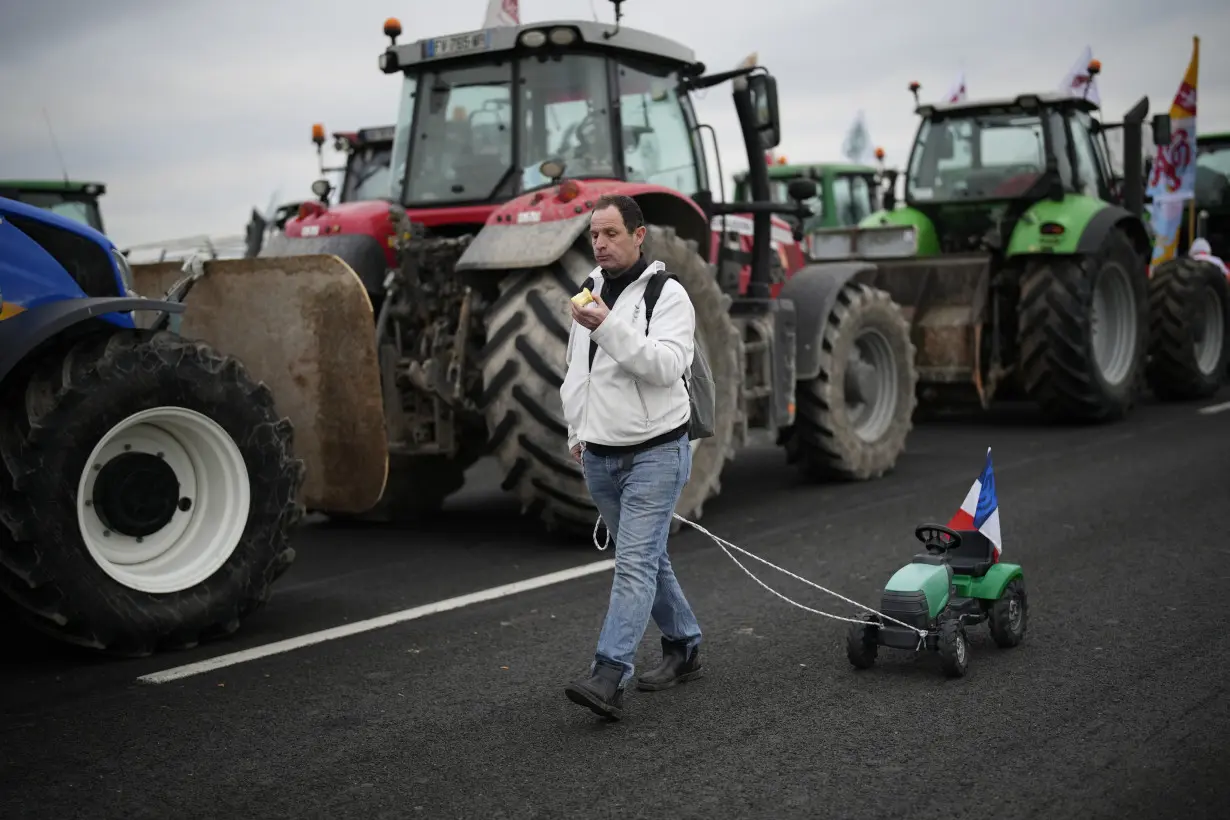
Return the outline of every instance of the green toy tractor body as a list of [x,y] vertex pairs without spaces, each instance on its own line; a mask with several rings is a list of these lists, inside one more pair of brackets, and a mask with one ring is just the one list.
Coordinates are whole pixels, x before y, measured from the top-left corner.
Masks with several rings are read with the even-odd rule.
[[968,664],[968,641],[965,628],[988,621],[995,644],[1004,648],[1017,645],[1025,636],[1027,621],[1027,602],[1022,568],[1016,564],[1000,562],[990,541],[978,530],[953,530],[937,524],[923,524],[915,532],[928,551],[917,555],[890,578],[882,593],[880,611],[851,624],[847,637],[847,653],[852,665],[863,670],[874,664],[879,646],[905,650],[928,649],[938,651],[945,674],[955,678],[964,675]]

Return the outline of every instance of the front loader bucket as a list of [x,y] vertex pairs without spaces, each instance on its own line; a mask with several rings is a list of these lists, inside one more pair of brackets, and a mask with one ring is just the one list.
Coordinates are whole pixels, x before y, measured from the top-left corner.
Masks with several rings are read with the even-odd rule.
[[[240,360],[254,377],[271,388],[279,411],[293,422],[295,455],[305,462],[306,474],[300,501],[310,510],[331,513],[362,513],[374,507],[382,495],[387,471],[387,447],[372,305],[356,273],[335,255],[310,255],[261,259],[212,260],[204,262],[205,273],[188,293],[180,334],[201,340]],[[159,297],[185,275],[179,263],[133,265],[135,290],[146,297]]]
[[889,293],[910,322],[920,386],[926,392],[941,388],[973,389],[984,404],[991,396],[983,382],[984,363],[980,351],[984,329],[991,257],[984,254],[954,254],[937,257],[877,260],[875,273],[859,279]]

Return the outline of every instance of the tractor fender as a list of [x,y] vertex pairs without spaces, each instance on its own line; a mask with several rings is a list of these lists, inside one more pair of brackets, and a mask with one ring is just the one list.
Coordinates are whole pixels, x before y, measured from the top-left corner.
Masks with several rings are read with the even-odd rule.
[[1082,232],[1076,246],[1076,252],[1080,254],[1092,255],[1097,252],[1111,231],[1117,229],[1122,230],[1140,254],[1147,256],[1152,243],[1141,220],[1124,208],[1113,205],[1109,205],[1093,215]]
[[312,237],[291,237],[278,233],[271,237],[258,253],[258,258],[282,257],[306,255],[335,255],[353,269],[369,294],[383,294],[384,282],[389,266],[388,259],[380,241],[376,237],[366,234],[340,234]]
[[[1140,219],[1125,209],[1088,196],[1068,194],[1062,202],[1043,200],[1031,205],[1014,227],[1005,251],[1006,258],[1042,255],[1090,255],[1096,253],[1110,232],[1116,228],[1123,230],[1140,253],[1147,256],[1151,242]],[[1058,231],[1043,232],[1043,226],[1058,226]]]
[[966,594],[971,597],[987,600],[997,600],[1002,596],[1005,589],[1012,580],[1023,577],[1023,570],[1017,563],[994,563],[983,576],[971,579]]
[[778,298],[791,301],[794,306],[796,329],[796,378],[800,381],[814,379],[819,375],[821,343],[826,321],[842,288],[861,274],[873,274],[877,268],[869,262],[843,262],[809,264],[791,276],[782,286]]
[[[167,314],[176,314],[185,312],[185,304],[150,299],[109,297],[56,300],[33,306],[0,322],[0,384],[31,351],[51,338],[76,325],[109,314],[133,311],[155,311]],[[131,320],[120,327],[133,326]]]
[[476,235],[455,265],[457,271],[478,270],[507,270],[545,267],[560,259],[589,225],[590,213],[583,213],[579,216],[560,220],[511,224],[488,223]]

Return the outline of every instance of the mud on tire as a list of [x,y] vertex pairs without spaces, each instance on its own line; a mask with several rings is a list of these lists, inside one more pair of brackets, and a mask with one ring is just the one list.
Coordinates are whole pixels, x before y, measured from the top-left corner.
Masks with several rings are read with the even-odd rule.
[[[1025,392],[1049,418],[1078,421],[1104,421],[1126,417],[1135,403],[1146,352],[1148,324],[1148,294],[1142,261],[1125,233],[1112,229],[1096,254],[1086,257],[1058,257],[1030,262],[1022,277],[1019,304],[1019,355],[1021,379]],[[1096,357],[1095,326],[1099,322],[1104,323],[1103,331],[1112,335],[1106,341],[1115,348],[1108,351],[1112,372],[1108,375]],[[1101,282],[1110,287],[1105,305],[1111,317],[1094,318],[1095,288]]]
[[1166,262],[1154,269],[1149,284],[1150,333],[1149,358],[1146,370],[1148,384],[1157,397],[1164,400],[1186,400],[1206,398],[1215,394],[1224,383],[1230,351],[1226,344],[1226,332],[1230,325],[1230,280],[1213,264],[1185,256]]
[[[199,641],[233,633],[243,619],[268,602],[272,583],[290,566],[296,554],[287,542],[303,511],[295,500],[305,474],[302,462],[292,457],[292,425],[277,414],[270,390],[252,381],[241,364],[203,344],[164,332],[122,331],[81,341],[68,349],[46,353],[20,383],[9,383],[0,401],[0,587],[30,625],[63,641],[113,654],[140,656],[160,649],[191,647]],[[218,423],[236,447],[250,486],[248,515],[237,544],[217,570],[189,588],[162,593],[145,592],[115,580],[92,556],[78,522],[78,483],[97,443],[119,423],[140,411],[175,406],[200,413]],[[239,457],[231,465],[239,471]]]
[[[788,457],[811,479],[867,480],[877,478],[893,469],[912,428],[918,376],[908,322],[887,293],[856,282],[844,285],[827,320],[821,343],[820,372],[816,378],[796,385],[797,412],[794,429],[786,444]],[[851,368],[851,357],[857,353],[861,363],[871,360],[875,370],[859,365],[864,374],[861,380]],[[861,403],[852,400],[861,389],[876,397]]]
[[[484,399],[492,447],[505,473],[502,488],[516,493],[525,509],[540,518],[549,529],[589,534],[598,516],[578,465],[569,452],[560,396],[571,316],[568,301],[596,265],[581,242],[553,266],[506,278],[498,304],[487,314],[487,345],[481,357],[485,389]],[[675,511],[693,520],[700,518],[704,501],[720,492],[720,475],[726,461],[733,458],[739,397],[741,349],[739,333],[727,313],[729,303],[693,241],[680,238],[672,228],[649,225],[644,246],[645,258],[662,261],[688,292],[696,311],[698,336],[708,358],[715,382],[717,429],[714,436],[694,442],[692,474]]]

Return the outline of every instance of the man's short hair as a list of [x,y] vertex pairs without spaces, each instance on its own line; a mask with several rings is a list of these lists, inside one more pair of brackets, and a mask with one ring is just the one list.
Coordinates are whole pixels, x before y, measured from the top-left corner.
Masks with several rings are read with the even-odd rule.
[[594,212],[610,207],[615,207],[621,215],[623,223],[630,234],[635,232],[639,228],[645,225],[644,215],[638,203],[630,196],[618,194],[606,194],[598,198],[593,208]]

